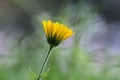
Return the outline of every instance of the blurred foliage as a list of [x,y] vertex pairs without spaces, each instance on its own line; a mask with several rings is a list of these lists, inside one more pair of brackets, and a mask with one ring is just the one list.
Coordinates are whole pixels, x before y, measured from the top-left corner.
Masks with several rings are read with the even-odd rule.
[[[65,4],[58,4],[62,6],[62,7],[58,9],[55,13],[52,13],[52,11],[48,10],[42,11],[41,8],[39,13],[38,9],[40,9],[36,6],[37,8],[35,11],[32,7],[36,5],[34,5],[29,5],[25,0],[8,0],[11,2],[15,4],[16,5],[21,6],[24,10],[32,15],[32,19],[32,23],[35,27],[35,32],[31,34],[26,36],[19,41],[19,39],[16,40],[16,37],[9,37],[9,41],[11,42],[10,55],[10,56],[6,57],[9,62],[12,58],[14,60],[13,61],[6,63],[6,61],[4,61],[3,56],[0,60],[0,80],[34,80],[30,71],[29,72],[29,67],[31,67],[31,70],[37,74],[39,73],[39,69],[43,60],[44,57],[47,51],[49,46],[48,47],[47,43],[43,30],[41,23],[41,21],[45,19],[46,20],[51,19],[54,21],[58,21],[72,28],[73,28],[76,33],[72,38],[73,42],[72,45],[67,48],[65,48],[62,44],[57,48],[53,50],[47,66],[45,70],[49,69],[48,68],[49,66],[50,71],[48,75],[45,79],[46,80],[120,80],[119,73],[120,75],[120,65],[118,62],[120,61],[119,56],[115,57],[111,57],[106,53],[102,55],[104,56],[108,56],[108,58],[107,59],[103,59],[103,62],[98,61],[102,59],[103,58],[97,58],[97,61],[94,56],[90,56],[93,55],[86,52],[80,45],[79,41],[83,31],[87,24],[93,17],[97,12],[90,9],[89,10],[89,6],[84,6],[84,3],[78,0],[62,0],[63,2],[65,1]],[[54,3],[53,7],[55,5],[55,10],[59,6],[56,6]],[[116,64],[111,65],[112,62]],[[32,4],[32,0],[31,0],[30,4]],[[72,1],[77,3],[71,3]],[[50,2],[46,3],[49,4],[49,3]],[[54,12],[54,10],[53,8],[53,12]],[[44,0],[43,1],[45,4]]]

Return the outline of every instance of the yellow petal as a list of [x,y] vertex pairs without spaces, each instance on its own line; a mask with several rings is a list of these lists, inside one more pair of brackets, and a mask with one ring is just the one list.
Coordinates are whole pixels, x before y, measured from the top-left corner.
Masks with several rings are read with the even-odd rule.
[[43,25],[45,34],[48,36],[47,28],[46,21],[43,21],[42,23]]

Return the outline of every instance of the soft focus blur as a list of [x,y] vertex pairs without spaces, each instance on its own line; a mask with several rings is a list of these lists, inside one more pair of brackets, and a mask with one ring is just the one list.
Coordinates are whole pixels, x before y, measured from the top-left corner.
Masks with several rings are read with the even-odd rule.
[[65,41],[59,46],[54,49],[50,57],[47,65],[45,71],[49,68],[50,70],[49,75],[44,80],[120,80],[120,75],[119,77],[120,71],[120,30],[120,0],[0,0],[0,80],[34,80],[33,76],[29,69],[29,66],[34,73],[38,75],[41,66],[44,58],[49,48],[49,46],[47,43],[42,24],[40,23],[44,20],[51,20],[55,22],[59,22],[71,28],[75,31],[75,35]]

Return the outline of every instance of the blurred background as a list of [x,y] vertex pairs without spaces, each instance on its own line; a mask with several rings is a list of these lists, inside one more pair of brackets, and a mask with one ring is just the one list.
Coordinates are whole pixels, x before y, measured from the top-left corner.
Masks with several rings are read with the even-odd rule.
[[120,80],[120,75],[119,77],[120,71],[120,30],[120,0],[0,0],[0,80],[34,80],[32,74],[29,70],[29,66],[34,73],[38,75],[40,67],[46,54],[49,47],[47,43],[46,39],[41,22],[44,20],[51,20],[55,22],[59,22],[70,27],[75,31],[75,35],[65,41],[59,46],[54,49],[50,57],[45,71],[49,68],[50,70],[49,75],[44,80]]

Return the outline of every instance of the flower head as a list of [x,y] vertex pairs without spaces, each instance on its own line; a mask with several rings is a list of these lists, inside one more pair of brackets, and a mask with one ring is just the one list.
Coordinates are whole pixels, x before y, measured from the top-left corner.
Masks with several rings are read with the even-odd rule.
[[42,22],[44,29],[44,31],[46,35],[47,40],[50,45],[54,47],[59,45],[60,43],[74,34],[74,32],[66,26],[57,22],[53,23],[53,22],[49,20],[50,21],[44,21]]

